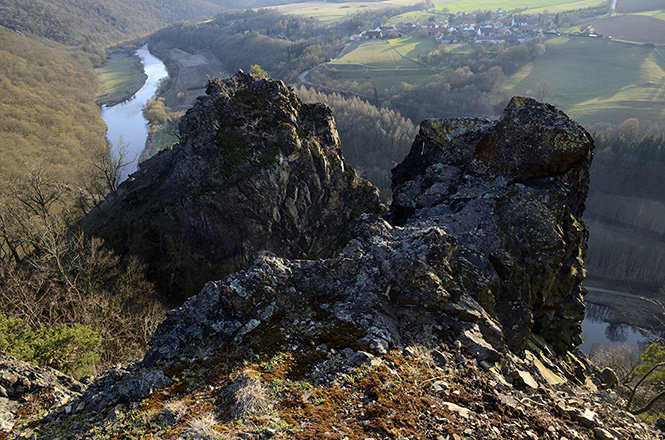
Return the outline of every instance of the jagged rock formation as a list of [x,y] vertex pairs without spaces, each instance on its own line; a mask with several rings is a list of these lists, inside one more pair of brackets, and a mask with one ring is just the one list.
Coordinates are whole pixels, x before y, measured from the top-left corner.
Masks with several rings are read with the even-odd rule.
[[349,222],[363,212],[384,212],[376,189],[358,176],[343,158],[331,110],[323,104],[303,104],[295,93],[278,81],[254,81],[249,75],[240,73],[227,80],[216,79],[209,82],[206,92],[180,121],[180,144],[142,163],[140,170],[123,183],[114,198],[90,214],[82,223],[88,232],[101,236],[122,252],[140,255],[149,265],[149,272],[161,290],[168,292],[178,303],[200,290],[204,283],[248,266],[262,249],[285,258],[330,257],[346,243]]
[[69,404],[68,411],[72,411],[71,402],[75,399],[80,397],[86,386],[56,370],[49,368],[40,368],[19,360],[6,354],[0,353],[0,438],[2,438],[2,431],[11,432],[15,425],[29,417],[33,417],[45,409],[64,408]]
[[532,330],[543,337],[562,353],[580,344],[581,323],[584,312],[582,280],[585,274],[584,263],[588,230],[581,218],[588,189],[593,140],[582,127],[551,106],[523,98],[513,98],[498,122],[474,119],[430,120],[423,123],[410,153],[393,172],[394,197],[391,212],[393,224],[435,224],[456,237],[460,244],[459,289],[468,294],[501,323],[506,341],[514,351],[523,348]]
[[[515,97],[499,121],[467,119],[425,121],[408,157],[394,171],[394,198],[388,217],[365,213],[347,227],[351,239],[341,251],[324,260],[290,259],[262,252],[248,269],[207,284],[203,290],[172,312],[159,327],[143,360],[99,375],[74,405],[77,419],[75,430],[65,409],[54,411],[24,432],[40,438],[84,438],[101,431],[112,438],[149,432],[155,438],[213,438],[224,433],[228,438],[363,439],[413,438],[520,439],[554,438],[653,439],[660,435],[616,407],[617,395],[596,389],[604,384],[592,379],[593,367],[573,349],[580,339],[586,228],[580,217],[584,208],[593,141],[582,128],[553,107]],[[286,99],[301,110],[279,82],[253,82],[242,75],[226,82],[213,82],[211,95],[198,104],[210,106],[208,112],[191,112],[182,124],[183,146],[205,150],[235,137],[214,125],[220,111],[215,103],[241,100],[243,122],[258,102],[271,109],[269,99],[277,99],[276,116],[259,117],[282,126],[285,141],[291,142],[299,120],[280,113]],[[179,169],[176,150],[158,158],[163,173],[186,184],[192,177],[170,172]],[[279,171],[293,177],[290,148],[279,145]],[[345,165],[343,174],[352,193],[372,194]],[[334,165],[340,170],[344,163],[328,160],[316,178],[324,183]],[[130,181],[119,198],[129,205],[131,189],[141,190]],[[272,186],[263,186],[245,195],[261,199]],[[358,196],[345,196],[341,184],[334,200],[357,201]],[[270,145],[274,138],[255,137],[250,145]],[[297,209],[299,219],[314,209],[305,204]],[[221,112],[232,127],[237,114]],[[265,149],[253,156],[262,165]],[[271,176],[272,164],[258,171]],[[350,219],[342,215],[333,230]],[[323,227],[314,217],[308,225]],[[337,203],[342,213],[348,204]],[[182,196],[187,207],[191,196]]]

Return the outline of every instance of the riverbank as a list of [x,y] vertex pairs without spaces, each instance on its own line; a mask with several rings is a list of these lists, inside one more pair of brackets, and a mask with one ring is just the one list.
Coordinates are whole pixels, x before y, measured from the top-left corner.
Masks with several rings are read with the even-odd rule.
[[160,96],[164,97],[167,106],[174,112],[183,112],[190,108],[195,102],[197,97],[205,94],[205,89],[209,79],[217,77],[224,77],[226,73],[223,65],[212,52],[205,50],[198,50],[191,53],[169,46],[163,43],[158,43],[151,46],[151,51],[165,63],[169,71],[170,79],[170,87],[166,90],[160,90]]
[[100,105],[112,106],[128,100],[140,90],[143,86],[148,77],[144,70],[141,60],[136,54],[134,50],[130,53],[122,49],[117,49],[110,54],[107,62],[96,70],[100,81],[100,85],[96,103]]
[[204,95],[208,80],[214,77],[226,75],[222,64],[210,51],[202,50],[190,53],[163,45],[156,45],[152,49],[156,56],[163,60],[169,71],[169,86],[159,90],[159,95],[164,98],[174,125],[165,124],[160,127],[150,128],[144,149],[139,158],[139,164],[145,160],[177,142],[178,138],[173,134],[180,118],[195,102],[198,97]]

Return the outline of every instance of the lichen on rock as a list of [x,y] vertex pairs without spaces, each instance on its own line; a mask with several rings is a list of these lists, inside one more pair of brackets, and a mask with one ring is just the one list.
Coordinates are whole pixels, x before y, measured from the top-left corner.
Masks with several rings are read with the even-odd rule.
[[562,353],[580,344],[581,323],[584,311],[583,296],[584,261],[588,231],[581,217],[588,189],[593,140],[583,128],[554,107],[526,98],[514,97],[498,121],[461,119],[425,121],[410,153],[393,172],[394,195],[390,213],[393,223],[405,225],[436,224],[458,240],[460,247],[461,271],[457,276],[461,289],[476,299],[490,315],[499,319],[507,345],[517,351],[524,348],[532,331],[542,336]]
[[[375,191],[342,160],[328,108],[304,105],[278,81],[254,81],[240,74],[230,80],[210,82],[208,95],[183,119],[181,147],[160,155],[120,190],[115,206],[139,205],[146,193],[157,198],[147,211],[158,216],[171,212],[172,229],[183,228],[196,244],[198,235],[215,228],[208,209],[234,202],[233,213],[262,214],[262,222],[226,224],[229,239],[240,237],[245,269],[217,277],[167,316],[154,335],[150,350],[140,362],[104,372],[76,402],[96,424],[121,436],[123,423],[113,421],[120,407],[141,412],[144,421],[156,410],[151,432],[176,438],[204,411],[212,430],[217,426],[232,438],[435,438],[445,436],[474,439],[497,438],[662,438],[614,406],[617,395],[598,391],[589,373],[593,368],[577,350],[584,311],[582,283],[588,231],[581,217],[586,199],[593,142],[587,131],[554,107],[525,98],[514,98],[498,121],[468,118],[424,121],[407,157],[393,171],[393,199],[387,216],[351,208],[376,204]],[[226,186],[230,179],[207,171],[206,159],[231,167],[236,183],[193,196],[191,190],[204,181]],[[165,402],[191,405],[177,417],[165,417]],[[162,201],[179,193],[176,205],[190,209],[188,216]],[[253,388],[261,402],[242,400]],[[68,438],[88,433],[97,428],[85,426]],[[66,416],[60,408],[48,417],[58,420]],[[303,258],[308,249],[323,258]],[[348,240],[341,244],[334,234],[345,234]]]
[[227,80],[215,79],[209,82],[206,92],[182,118],[179,127],[180,143],[141,164],[140,170],[132,175],[107,202],[89,214],[82,224],[89,233],[102,236],[122,253],[134,253],[146,261],[152,280],[178,304],[200,290],[204,283],[249,266],[261,250],[286,258],[327,257],[340,250],[348,239],[347,229],[350,222],[362,212],[384,212],[376,188],[358,176],[353,168],[344,161],[331,109],[323,104],[303,104],[295,93],[280,81],[254,80],[250,75],[239,73]]

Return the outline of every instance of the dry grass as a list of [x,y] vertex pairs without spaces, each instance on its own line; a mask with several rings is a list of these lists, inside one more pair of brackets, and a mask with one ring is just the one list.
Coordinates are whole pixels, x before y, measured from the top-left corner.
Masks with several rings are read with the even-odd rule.
[[235,403],[231,410],[234,416],[244,420],[254,417],[260,417],[269,411],[273,406],[270,398],[269,389],[255,373],[251,371],[243,371],[240,375],[233,383]]
[[182,440],[216,440],[224,438],[220,432],[215,428],[216,422],[214,414],[210,412],[190,421],[189,426],[182,434],[180,438]]
[[156,416],[156,419],[164,424],[169,426],[178,423],[187,412],[187,405],[181,400],[178,400],[166,403]]

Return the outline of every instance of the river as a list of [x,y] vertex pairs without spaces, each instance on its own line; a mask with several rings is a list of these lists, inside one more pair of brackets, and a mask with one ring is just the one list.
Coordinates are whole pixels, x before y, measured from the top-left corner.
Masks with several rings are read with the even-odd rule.
[[[145,146],[148,134],[148,122],[143,118],[142,110],[146,102],[154,96],[161,82],[168,77],[166,66],[157,58],[149,52],[146,45],[136,51],[142,62],[147,79],[142,88],[129,100],[111,107],[101,106],[101,116],[108,128],[107,137],[112,144],[117,145],[121,143],[126,146],[125,153],[127,165],[121,170],[120,181],[125,180],[128,175],[136,171],[138,166],[138,159]],[[112,152],[117,155],[117,150]]]
[[648,342],[638,328],[625,324],[611,324],[607,322],[612,316],[613,312],[611,308],[596,304],[587,302],[585,318],[582,324],[582,338],[584,342],[580,348],[585,352],[589,352],[595,344],[612,344],[625,345],[637,349],[639,344],[644,344]]

